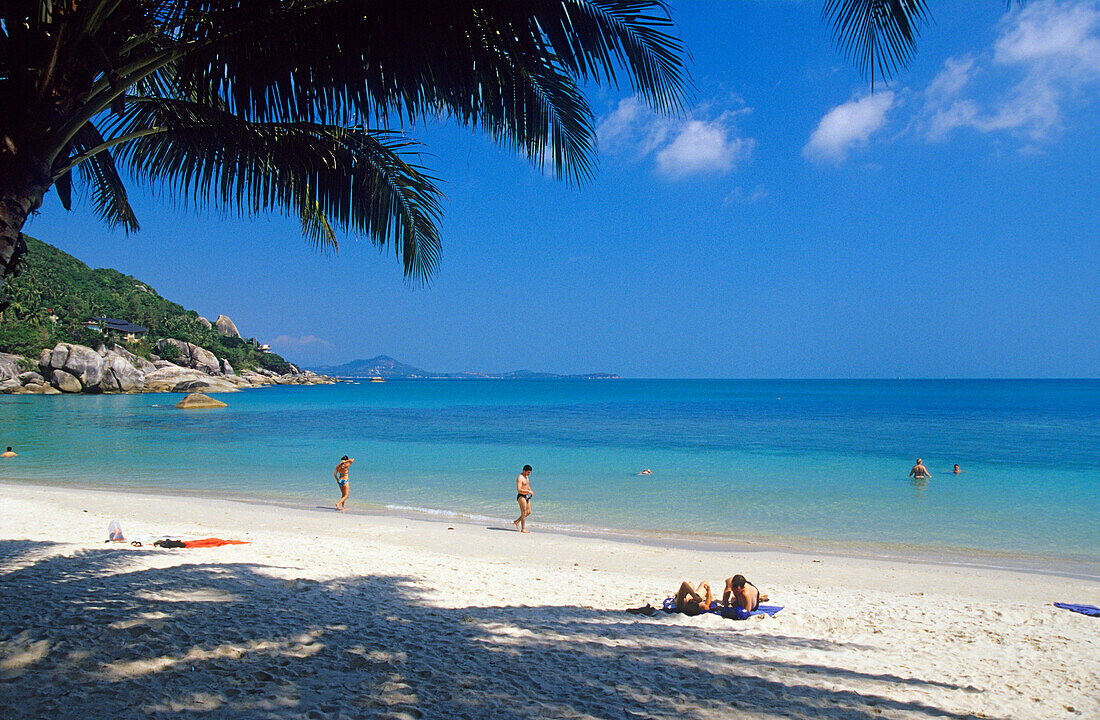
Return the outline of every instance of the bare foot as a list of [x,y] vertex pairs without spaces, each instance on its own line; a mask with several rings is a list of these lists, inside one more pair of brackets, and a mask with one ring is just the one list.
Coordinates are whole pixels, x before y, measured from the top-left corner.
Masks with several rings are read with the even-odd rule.
[[765,594],[766,595],[761,595],[759,599],[761,602],[765,602],[769,601],[770,597],[769,596]]
[[524,529],[520,531],[523,533],[529,533],[531,532],[525,529]]
[[518,532],[519,529],[520,531],[519,522],[521,521],[517,520],[513,522],[513,523]]

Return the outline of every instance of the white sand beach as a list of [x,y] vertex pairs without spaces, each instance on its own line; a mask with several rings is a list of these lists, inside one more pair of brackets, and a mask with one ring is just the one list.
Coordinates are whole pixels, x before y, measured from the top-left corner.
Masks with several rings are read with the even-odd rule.
[[[221,499],[56,488],[0,484],[0,702],[5,718],[978,718],[1100,718],[1100,620],[1054,608],[1052,601],[1100,604],[1100,583],[1063,577],[938,565],[725,548],[711,551],[539,532],[536,514],[530,536],[499,527],[249,504]],[[633,616],[625,608],[662,600],[684,579],[716,583],[740,571],[786,609],[774,617],[740,622],[713,617]],[[250,540],[249,545],[171,550],[103,543],[109,521],[118,518],[127,537],[174,535]]]

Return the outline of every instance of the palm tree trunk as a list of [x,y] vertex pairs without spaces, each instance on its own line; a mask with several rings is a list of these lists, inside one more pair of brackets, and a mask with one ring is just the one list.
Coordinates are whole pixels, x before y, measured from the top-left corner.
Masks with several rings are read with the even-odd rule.
[[40,207],[45,193],[51,185],[48,173],[43,169],[37,172],[25,167],[12,166],[16,163],[0,163],[0,291],[6,280],[16,272],[22,257],[26,251],[26,245],[21,232],[29,214]]

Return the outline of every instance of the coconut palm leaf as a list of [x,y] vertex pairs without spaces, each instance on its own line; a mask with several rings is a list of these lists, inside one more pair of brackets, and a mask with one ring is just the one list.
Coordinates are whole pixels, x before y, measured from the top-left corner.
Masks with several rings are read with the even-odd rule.
[[[592,118],[577,81],[617,84],[611,64],[622,62],[634,89],[660,109],[679,109],[686,81],[679,42],[661,29],[672,25],[661,0],[514,0],[507,2],[474,2],[458,0],[407,0],[401,3],[363,3],[335,0],[310,6],[308,12],[291,12],[257,0],[258,9],[249,19],[257,31],[232,34],[180,61],[180,81],[197,98],[224,97],[233,112],[255,121],[319,119],[340,124],[355,124],[367,118],[381,126],[443,115],[481,129],[540,163],[549,144],[558,174],[581,180],[590,174],[592,147]],[[239,23],[227,13],[216,22]]]
[[[595,165],[594,116],[580,88],[588,82],[617,87],[620,78],[659,111],[679,110],[688,81],[680,42],[674,37],[665,0],[403,0],[399,2],[352,0],[11,0],[0,4],[0,190],[21,199],[0,209],[0,257],[18,245],[18,231],[53,182],[66,205],[76,180],[91,191],[96,212],[110,223],[138,227],[115,165],[198,203],[224,206],[246,213],[274,210],[299,216],[307,239],[323,247],[335,247],[337,231],[363,233],[382,248],[392,243],[409,277],[424,279],[436,265],[439,252],[439,193],[430,176],[416,162],[414,142],[387,130],[443,119],[478,128],[539,166],[550,161],[557,176],[579,183],[589,178]],[[0,265],[0,284],[9,267]]]
[[847,58],[854,61],[862,74],[869,77],[872,88],[877,77],[887,80],[900,68],[906,68],[913,54],[921,26],[929,23],[931,18],[925,0],[827,0],[822,10],[822,18],[833,26],[833,41]]
[[264,123],[244,121],[231,113],[180,100],[145,98],[132,100],[123,116],[106,120],[115,136],[135,135],[146,130],[160,130],[118,145],[117,160],[141,179],[202,206],[227,207],[246,215],[274,211],[303,218],[308,236],[323,246],[336,247],[332,227],[369,237],[380,249],[392,244],[409,278],[425,281],[438,264],[440,197],[433,178],[407,159],[419,145],[394,132],[352,129],[317,123]]
[[[75,166],[80,180],[91,196],[92,206],[94,213],[111,227],[120,225],[128,232],[140,230],[135,213],[129,203],[124,183],[119,175],[112,155],[109,149],[103,149]],[[106,143],[96,126],[90,122],[83,126],[74,139],[72,154],[78,156],[99,147],[103,147]],[[72,173],[71,169],[63,176],[71,178]]]

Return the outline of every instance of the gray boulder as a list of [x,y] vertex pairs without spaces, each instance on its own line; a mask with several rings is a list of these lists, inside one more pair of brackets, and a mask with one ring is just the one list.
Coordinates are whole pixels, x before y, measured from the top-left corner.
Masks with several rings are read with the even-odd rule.
[[4,353],[0,353],[0,380],[5,380],[17,377],[23,372],[23,369],[18,362],[24,358],[20,355]]
[[104,360],[97,352],[85,346],[77,345],[70,345],[67,359],[61,368],[78,378],[78,379],[87,392],[94,392],[104,378],[106,367]]
[[[112,373],[108,370],[104,372],[104,373],[102,378],[96,387],[96,391],[106,393],[115,393],[119,392],[119,387],[116,379]],[[86,388],[86,392],[90,392],[90,388]]]
[[169,345],[176,347],[179,351],[179,356],[174,362],[179,365],[199,370],[210,375],[216,375],[221,373],[221,368],[219,360],[213,353],[199,346],[172,338],[168,338],[157,341],[155,347],[158,351]]
[[221,368],[219,360],[213,353],[201,347],[191,344],[190,349],[191,367],[213,375],[221,374]]
[[212,323],[204,317],[200,316],[196,319],[198,323],[208,330],[213,328]]
[[143,373],[150,372],[156,369],[152,362],[130,352],[122,346],[117,344],[112,344],[108,350],[122,357],[132,366]]
[[[145,376],[143,372],[132,364],[127,358],[119,353],[110,351],[107,356],[107,370],[102,386],[104,391],[133,392],[139,392],[144,389],[145,381]],[[114,385],[109,391],[105,385]]]
[[63,392],[70,393],[77,393],[82,392],[83,388],[78,378],[62,369],[54,369],[52,372],[52,381],[55,386]]
[[224,359],[220,359],[220,374],[227,376],[233,376],[236,374],[232,366],[228,361]]
[[41,383],[46,382],[40,373],[29,371],[18,374],[18,380],[24,385],[35,383]]
[[71,346],[65,343],[58,343],[52,351],[46,367],[53,368],[63,368],[68,358],[69,350]]
[[219,315],[215,321],[215,325],[220,335],[224,337],[231,337],[240,338],[241,336],[237,328],[231,319],[227,316],[223,315]]
[[156,342],[153,349],[164,355],[163,350],[166,346],[173,346],[179,351],[179,355],[175,359],[175,363],[184,367],[189,362],[190,354],[189,343],[173,338],[164,338]]
[[0,381],[0,393],[10,394],[19,392],[23,387],[22,383],[16,378],[9,378]]

